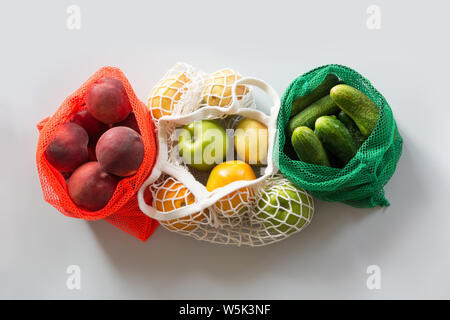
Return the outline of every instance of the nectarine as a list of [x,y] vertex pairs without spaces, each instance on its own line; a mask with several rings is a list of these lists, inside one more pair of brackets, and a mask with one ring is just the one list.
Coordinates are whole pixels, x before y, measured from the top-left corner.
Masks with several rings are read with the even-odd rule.
[[95,118],[86,110],[82,110],[73,115],[70,121],[79,125],[85,129],[89,137],[89,145],[95,145],[99,138],[105,131],[109,129],[109,126],[99,121]]
[[61,172],[72,172],[79,166],[87,161],[89,157],[87,147],[89,139],[86,131],[80,126],[74,123],[65,123],[58,127],[52,140],[49,144],[45,152],[46,158],[54,168]]
[[86,163],[73,172],[68,182],[68,192],[70,197],[76,205],[88,210],[95,211],[99,210],[106,206],[114,192],[119,179],[112,175],[103,171],[98,162],[93,161]]
[[139,169],[144,157],[144,146],[141,136],[134,130],[127,127],[120,126],[118,127],[114,127],[105,132],[100,138],[96,147],[96,156],[103,170],[112,174],[123,177],[133,175]]
[[93,84],[89,89],[86,95],[85,100],[89,113],[98,120],[106,124],[111,124],[125,120],[128,116],[132,109],[130,102],[123,84],[119,80],[105,76]]

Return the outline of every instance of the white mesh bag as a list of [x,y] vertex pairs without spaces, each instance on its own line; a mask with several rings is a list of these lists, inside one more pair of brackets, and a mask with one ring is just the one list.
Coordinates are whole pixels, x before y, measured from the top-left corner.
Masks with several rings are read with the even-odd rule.
[[[186,64],[179,63],[167,73],[151,92],[148,102],[156,124],[159,147],[158,157],[153,171],[138,193],[139,206],[144,213],[157,220],[168,230],[198,239],[215,243],[254,246],[262,246],[282,240],[306,227],[312,219],[314,208],[312,197],[305,191],[294,186],[278,172],[271,157],[276,134],[276,120],[280,105],[280,100],[276,92],[263,81],[248,77],[244,78],[230,69],[224,69],[212,74],[207,74]],[[268,156],[266,165],[253,166],[257,179],[235,181],[209,192],[205,185],[208,174],[191,168],[184,163],[177,147],[177,129],[194,121],[215,119],[228,129],[234,129],[238,121],[243,117],[256,120],[268,127]],[[269,116],[256,109],[252,87],[260,88],[271,99],[272,105]],[[144,197],[146,191],[152,195],[151,205],[147,204]]]

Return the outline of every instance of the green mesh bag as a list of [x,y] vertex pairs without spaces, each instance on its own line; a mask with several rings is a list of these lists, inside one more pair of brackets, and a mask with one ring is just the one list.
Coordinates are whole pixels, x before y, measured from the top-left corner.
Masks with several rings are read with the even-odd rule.
[[[383,96],[374,88],[368,80],[355,71],[347,67],[339,65],[327,65],[315,69],[302,75],[292,82],[283,95],[281,102],[281,107],[277,122],[277,137],[273,156],[276,164],[285,177],[296,185],[307,190],[317,198],[327,201],[340,201],[355,207],[361,207],[366,208],[378,206],[390,206],[385,197],[383,188],[393,174],[402,151],[402,139],[399,133],[390,107]],[[379,106],[381,110],[378,122],[372,133],[362,145],[355,156],[342,169],[322,166],[306,163],[298,160],[288,138],[286,142],[286,130],[289,120],[292,102],[298,97],[309,93],[319,85],[329,73],[333,73],[345,83],[358,89],[368,96]]]

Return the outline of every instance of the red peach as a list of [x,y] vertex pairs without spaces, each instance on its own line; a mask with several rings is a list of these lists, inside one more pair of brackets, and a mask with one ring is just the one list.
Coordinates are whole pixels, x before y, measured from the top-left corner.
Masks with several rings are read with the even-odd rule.
[[137,132],[130,128],[126,127],[113,127],[104,133],[99,140],[96,147],[96,156],[103,170],[112,174],[123,177],[133,175],[139,169],[144,157],[144,147],[141,136]]
[[99,138],[105,131],[109,129],[109,126],[99,121],[95,118],[86,110],[82,110],[73,115],[70,121],[79,125],[85,129],[88,134],[89,138],[89,145],[95,145]]
[[89,113],[98,120],[106,124],[113,124],[125,120],[128,116],[132,109],[130,102],[123,84],[119,80],[109,77],[105,77],[95,82],[89,89],[86,95],[85,100]]
[[85,130],[80,126],[74,123],[65,123],[58,127],[54,137],[45,151],[45,155],[50,164],[60,172],[71,172],[87,161],[89,156],[87,147],[89,139]]
[[74,201],[74,203],[82,208],[92,211],[96,211],[105,207],[114,193],[117,183],[119,179],[112,175],[103,171],[98,162],[94,161],[92,162],[88,162],[76,169],[69,179],[68,184],[68,190],[70,198]]

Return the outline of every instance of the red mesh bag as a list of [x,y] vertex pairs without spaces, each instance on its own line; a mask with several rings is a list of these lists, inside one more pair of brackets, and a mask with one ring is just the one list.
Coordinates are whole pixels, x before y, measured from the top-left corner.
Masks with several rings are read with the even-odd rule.
[[[147,178],[154,166],[157,151],[156,147],[154,127],[149,111],[143,103],[139,101],[126,77],[118,68],[108,67],[103,67],[92,76],[77,90],[69,96],[52,116],[41,121],[37,126],[40,132],[36,155],[38,173],[45,201],[49,203],[66,216],[88,220],[95,220],[104,219],[110,223],[143,241],[148,239],[158,225],[157,221],[152,219],[140,211],[136,194],[142,184]],[[53,137],[58,126],[69,121],[74,114],[86,108],[84,98],[88,88],[96,81],[104,77],[110,77],[120,80],[125,88],[138,124],[144,145],[145,156],[139,169],[134,175],[120,180],[111,199],[103,209],[96,211],[84,210],[76,205],[69,196],[66,183],[62,174],[50,165],[45,156],[45,151]]]

